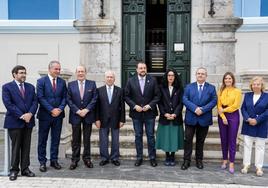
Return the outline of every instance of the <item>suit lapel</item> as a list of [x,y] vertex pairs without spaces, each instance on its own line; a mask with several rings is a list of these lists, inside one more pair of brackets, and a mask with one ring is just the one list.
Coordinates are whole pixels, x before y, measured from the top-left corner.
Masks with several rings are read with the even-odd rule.
[[[140,93],[142,95],[143,95],[141,90],[139,80],[138,75],[135,76],[135,81],[137,89]],[[146,87],[144,85],[144,91]],[[145,84],[146,86],[146,83]]]
[[102,92],[105,99],[107,103],[108,105],[109,103],[108,93],[106,92],[108,92],[106,86],[107,85],[103,86]]
[[112,95],[111,104],[112,104],[117,94],[117,89],[114,84],[113,94]]
[[[263,96],[263,92],[260,97],[257,101],[254,106],[255,107],[262,101],[264,94]],[[253,94],[252,96],[252,102],[253,100]]]
[[[16,92],[17,94],[18,92],[18,94],[23,101],[24,99],[22,95],[16,82],[14,80],[13,82],[13,86],[12,86]],[[25,84],[24,86],[24,91],[25,89]]]
[[145,95],[145,92],[146,94],[148,87],[149,89],[149,85],[151,80],[149,76],[147,75],[146,74],[146,78],[144,86],[144,90],[143,95]]
[[[50,80],[48,74],[45,78],[45,82],[48,82],[48,84],[50,87],[51,92],[54,93],[51,81]],[[57,86],[57,80],[56,82],[56,88]],[[56,89],[57,91],[57,88]]]

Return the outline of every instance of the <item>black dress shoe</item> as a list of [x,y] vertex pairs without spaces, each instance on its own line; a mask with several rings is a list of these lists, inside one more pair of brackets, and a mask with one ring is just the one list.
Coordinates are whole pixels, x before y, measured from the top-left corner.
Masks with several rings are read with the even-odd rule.
[[150,163],[152,167],[156,167],[157,165],[157,163],[155,159],[151,159],[150,162]]
[[35,177],[35,174],[31,171],[28,169],[24,170],[21,174],[22,176],[31,177]]
[[190,161],[186,160],[184,160],[183,165],[182,163],[181,169],[184,170],[188,169],[190,166]]
[[62,168],[60,164],[56,161],[52,161],[50,164],[50,166],[57,170],[61,169]]
[[17,174],[19,173],[15,172],[11,172],[9,176],[9,180],[12,181],[16,180],[17,178]]
[[39,170],[42,172],[46,172],[47,170],[46,165],[45,164],[41,164]]
[[72,170],[76,169],[77,165],[77,162],[72,162],[70,165],[69,169]]
[[112,160],[112,163],[116,166],[120,166],[120,162],[117,160]]
[[89,160],[85,160],[87,161],[84,161],[85,166],[87,166],[89,168],[93,168],[93,163]]
[[143,162],[143,160],[141,159],[137,159],[134,165],[137,166],[141,166]]
[[109,163],[109,161],[107,160],[103,160],[98,164],[101,166],[103,166]]
[[203,169],[204,168],[202,160],[197,160],[196,163],[196,167],[199,169]]

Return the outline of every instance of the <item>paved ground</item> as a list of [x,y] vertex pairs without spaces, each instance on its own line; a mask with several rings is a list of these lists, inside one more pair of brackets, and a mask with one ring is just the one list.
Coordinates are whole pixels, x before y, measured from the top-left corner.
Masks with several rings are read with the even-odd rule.
[[[167,167],[163,165],[162,161],[158,161],[159,163],[158,167],[154,168],[150,166],[148,161],[145,161],[141,167],[134,167],[134,161],[128,160],[122,161],[121,167],[116,167],[111,164],[109,164],[103,168],[98,165],[99,161],[98,159],[93,159],[94,169],[89,169],[84,166],[82,162],[79,163],[79,166],[76,170],[72,171],[68,169],[70,163],[70,159],[60,159],[59,161],[63,168],[64,169],[58,171],[49,167],[47,173],[42,173],[38,170],[39,166],[36,155],[36,131],[34,131],[33,138],[33,142],[31,154],[31,169],[35,172],[37,177],[31,179],[23,177],[18,177],[18,180],[14,182],[10,182],[7,177],[0,177],[0,188],[5,187],[65,187],[103,187],[101,188],[110,187],[178,187],[193,188],[197,187],[203,188],[210,187],[214,188],[223,187],[243,187],[243,188],[255,186],[263,187],[268,186],[268,169],[264,169],[264,177],[256,177],[255,175],[254,168],[249,174],[244,175],[239,172],[240,168],[240,164],[236,164],[236,172],[233,176],[225,170],[221,170],[218,163],[205,163],[205,167],[203,170],[199,170],[193,165],[188,170],[184,171],[180,170],[181,159],[178,159],[178,164],[174,167]],[[0,142],[0,159],[4,159],[4,149],[3,142]],[[0,172],[3,168],[4,160],[0,160]],[[3,138],[3,132],[0,131],[0,139]]]

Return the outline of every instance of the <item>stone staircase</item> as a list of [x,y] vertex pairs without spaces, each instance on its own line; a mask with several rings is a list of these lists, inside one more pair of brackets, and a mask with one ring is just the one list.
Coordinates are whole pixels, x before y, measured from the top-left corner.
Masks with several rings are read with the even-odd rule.
[[[210,126],[208,135],[207,136],[204,147],[204,160],[212,162],[219,162],[222,156],[221,151],[221,147],[218,124],[216,116],[213,119],[213,126]],[[134,131],[131,119],[127,115],[126,124],[120,130],[120,151],[121,159],[132,159],[132,160],[136,159],[135,140]],[[94,124],[92,128],[91,143],[91,152],[93,158],[99,158],[99,137],[98,130]],[[144,150],[143,152],[146,159],[148,157],[147,146],[147,140],[145,134],[145,130],[144,133],[143,140],[144,146]],[[239,144],[240,140],[238,140],[237,146],[236,161],[242,161],[242,156],[239,151]],[[157,150],[157,159],[161,159],[161,160],[165,157],[165,153],[161,150]],[[183,157],[183,150],[179,150],[176,154],[176,159],[181,161]],[[66,152],[66,157],[69,158],[71,157],[71,147]],[[193,148],[195,148],[195,137],[194,142]],[[156,120],[156,125],[158,124]],[[155,131],[157,129],[157,125],[156,127]],[[193,155],[194,157],[194,150]]]

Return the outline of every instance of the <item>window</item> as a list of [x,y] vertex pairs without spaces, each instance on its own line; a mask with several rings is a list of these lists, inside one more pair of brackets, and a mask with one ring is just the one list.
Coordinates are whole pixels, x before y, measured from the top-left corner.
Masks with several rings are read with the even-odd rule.
[[11,19],[59,19],[59,0],[8,0],[8,18]]
[[242,17],[253,17],[268,16],[268,0],[235,0],[234,3],[235,16]]

